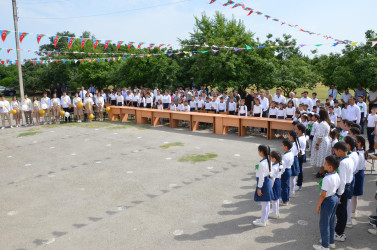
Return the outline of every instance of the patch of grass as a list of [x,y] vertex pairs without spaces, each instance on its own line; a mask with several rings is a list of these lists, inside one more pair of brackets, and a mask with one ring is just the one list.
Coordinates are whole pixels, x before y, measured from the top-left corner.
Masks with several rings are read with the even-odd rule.
[[119,126],[114,126],[107,128],[110,130],[116,130],[123,129],[127,129],[133,126],[127,125],[117,125]]
[[136,126],[137,129],[142,130],[146,130],[151,128],[151,126],[149,125],[144,125],[140,126]]
[[179,162],[185,162],[190,161],[192,163],[202,162],[211,160],[217,157],[219,155],[212,153],[207,153],[205,154],[201,154],[197,155],[195,154],[186,156],[179,159]]
[[75,127],[92,128],[96,128],[107,127],[111,125],[111,123],[105,122],[99,122],[83,123],[79,123],[73,122],[69,123],[61,122],[60,124],[42,125],[42,127],[47,128],[67,127]]
[[28,131],[30,132],[25,132],[21,133],[16,137],[18,138],[28,136],[36,135],[37,134],[42,132],[39,131]]
[[160,148],[165,149],[167,149],[174,146],[184,146],[184,143],[180,142],[174,142],[172,143],[164,144],[160,146]]
[[40,131],[39,128],[34,127],[34,128],[27,129],[27,131]]

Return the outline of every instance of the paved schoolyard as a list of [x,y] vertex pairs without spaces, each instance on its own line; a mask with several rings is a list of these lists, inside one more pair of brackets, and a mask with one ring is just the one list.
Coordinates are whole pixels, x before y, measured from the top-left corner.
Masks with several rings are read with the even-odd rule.
[[[298,193],[291,206],[281,208],[282,219],[271,220],[267,228],[256,228],[250,223],[260,215],[260,206],[252,200],[256,183],[254,166],[260,160],[257,154],[257,145],[268,142],[262,137],[239,137],[234,133],[224,136],[214,135],[208,131],[190,132],[187,128],[173,129],[164,126],[153,128],[146,126],[94,123],[89,127],[85,124],[78,126],[45,126],[38,128],[36,135],[17,138],[20,133],[27,132],[30,128],[7,129],[0,131],[0,249],[175,249],[311,249],[311,244],[319,242],[318,217],[314,212],[318,196],[318,187],[311,168],[306,165],[304,190]],[[338,249],[372,249],[377,237],[367,233],[369,226],[367,216],[375,211],[375,176],[367,176],[365,184],[365,193],[360,202],[359,217],[354,220],[356,225],[346,231],[348,237],[346,243],[337,243]],[[216,153],[219,157],[205,162],[195,163],[177,161],[184,155]],[[161,145],[182,141],[185,145],[161,149]],[[280,150],[280,140],[273,140],[269,145]]]

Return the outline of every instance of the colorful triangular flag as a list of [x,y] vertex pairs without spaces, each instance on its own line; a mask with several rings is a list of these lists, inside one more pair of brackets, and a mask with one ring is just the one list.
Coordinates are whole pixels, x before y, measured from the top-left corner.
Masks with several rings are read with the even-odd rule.
[[1,38],[4,43],[7,37],[10,32],[11,31],[5,30],[0,30]]
[[21,44],[23,40],[29,33],[23,32],[19,32],[19,38]]

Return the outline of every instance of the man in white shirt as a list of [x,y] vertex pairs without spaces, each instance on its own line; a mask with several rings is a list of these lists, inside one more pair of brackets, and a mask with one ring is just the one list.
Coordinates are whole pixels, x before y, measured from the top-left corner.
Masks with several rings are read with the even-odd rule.
[[296,94],[293,92],[290,93],[290,98],[288,99],[288,103],[291,99],[293,103],[294,105],[294,106],[296,109],[297,110],[299,105],[299,101],[296,97]]
[[79,95],[82,100],[83,101],[84,101],[87,91],[86,91],[84,86],[82,86],[80,91],[79,94]]
[[371,112],[372,108],[373,107],[377,107],[377,87],[373,87],[375,88],[371,88],[368,96],[369,106],[369,113]]
[[358,124],[360,124],[361,114],[360,108],[356,105],[356,99],[353,97],[352,96],[349,100],[349,104],[346,111],[345,115],[347,120],[352,121]]
[[331,87],[329,91],[328,92],[328,96],[332,95],[334,100],[336,100],[338,93],[337,89],[335,89],[335,85],[331,85]]
[[263,112],[262,117],[267,117],[267,114],[269,106],[269,102],[268,98],[265,97],[265,93],[263,92],[261,92],[259,100],[260,100],[260,103],[262,107]]
[[102,97],[104,98],[104,102],[107,103],[107,96],[105,92],[104,94],[104,90],[100,90],[102,91],[100,92]]
[[277,103],[281,103],[286,104],[286,99],[285,97],[281,95],[281,91],[282,90],[278,89],[277,88],[276,93],[273,97],[273,101]]
[[348,89],[344,89],[346,90],[342,93],[340,98],[341,98],[342,105],[344,106],[345,103],[349,103],[349,99],[353,96],[349,93],[349,89],[347,88]]
[[311,111],[313,106],[311,98],[308,98],[308,91],[304,91],[303,93],[303,97],[299,100],[299,104],[309,105],[308,106],[308,110]]
[[[62,95],[61,100],[60,102],[62,107],[65,112],[69,112],[70,111],[71,99],[66,93],[67,92],[63,92],[63,97]],[[69,122],[71,122],[71,116],[68,117],[68,119],[65,115],[65,121],[66,123],[69,119]]]
[[9,102],[6,100],[4,95],[1,96],[0,107],[0,113],[2,121],[2,125],[1,129],[4,129],[5,127],[5,118],[7,118],[10,128],[13,128],[11,118],[10,120],[10,116],[11,108]]
[[25,94],[24,97],[24,102],[23,100],[22,105],[24,113],[26,124],[26,126],[31,126],[33,122],[32,114],[33,110],[33,108],[32,101],[29,99],[27,94]]

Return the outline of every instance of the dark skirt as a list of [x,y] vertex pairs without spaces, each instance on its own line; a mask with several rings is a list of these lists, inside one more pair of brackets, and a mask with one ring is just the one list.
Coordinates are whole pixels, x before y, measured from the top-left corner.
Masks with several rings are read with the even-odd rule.
[[169,107],[169,103],[163,103],[163,109],[168,109]]
[[241,116],[246,116],[246,113],[242,114],[239,115]]
[[273,194],[272,200],[279,200],[281,197],[281,182],[280,178],[276,178],[274,182],[274,184],[272,188]]
[[280,119],[284,119],[284,116],[279,116],[276,118]]
[[137,101],[135,102],[133,102],[133,107],[137,107]]
[[[272,200],[273,196],[271,181],[269,178],[270,177],[264,177],[264,182],[262,188],[261,187],[262,196],[259,197],[257,194],[257,191],[258,187],[256,187],[255,195],[254,197],[254,201],[259,202],[267,202]],[[257,182],[258,184],[258,179],[260,178],[257,178]]]
[[351,183],[350,184],[350,191],[348,193],[347,199],[352,199],[353,193],[354,193],[355,181],[355,175],[354,175]]
[[111,105],[115,105],[114,106],[116,105],[116,100],[111,100]]
[[294,156],[294,160],[293,164],[291,168],[292,173],[291,176],[298,176],[300,172],[298,157],[296,156]]
[[287,120],[288,119],[292,119],[293,115],[286,115]]
[[256,113],[258,114],[253,114],[254,117],[261,117],[260,114],[261,113]]
[[123,106],[123,103],[122,102],[118,102],[117,105],[118,106]]
[[147,103],[146,106],[146,108],[151,108],[151,103]]
[[144,107],[144,103],[143,102],[139,104],[139,107],[142,108]]
[[191,107],[190,110],[191,112],[196,111],[196,108]]
[[229,111],[229,115],[235,115],[235,111]]
[[226,111],[224,110],[219,110],[219,113],[224,113]]
[[353,194],[355,196],[362,196],[363,194],[364,176],[364,170],[359,170],[355,175],[355,184]]
[[276,118],[276,115],[270,115],[269,119],[270,118]]

